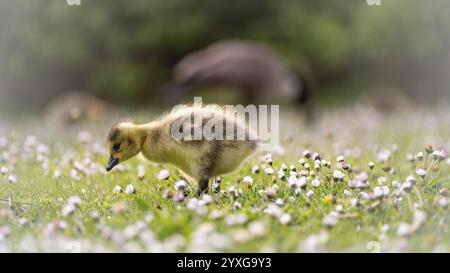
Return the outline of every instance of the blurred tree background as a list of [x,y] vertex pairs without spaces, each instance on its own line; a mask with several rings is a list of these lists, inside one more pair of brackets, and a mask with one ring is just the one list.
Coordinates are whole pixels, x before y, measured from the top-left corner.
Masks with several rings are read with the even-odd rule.
[[172,66],[186,54],[223,38],[245,38],[267,43],[285,56],[288,63],[303,74],[313,85],[317,96],[333,99],[356,95],[375,84],[391,85],[422,98],[437,98],[448,93],[450,62],[450,0],[423,1],[419,0],[382,0],[382,6],[369,6],[365,0],[283,0],[149,0],[120,1],[100,0],[81,0],[81,6],[68,6],[65,0],[0,0],[0,93],[3,101],[10,99],[28,106],[40,107],[56,94],[73,89],[86,90],[111,101],[126,103],[151,102],[158,87],[170,80]]

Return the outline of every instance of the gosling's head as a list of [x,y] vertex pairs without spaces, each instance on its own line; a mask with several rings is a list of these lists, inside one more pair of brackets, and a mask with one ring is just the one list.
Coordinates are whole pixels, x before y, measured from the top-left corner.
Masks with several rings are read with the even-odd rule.
[[114,126],[111,130],[108,136],[107,145],[108,149],[110,153],[110,157],[108,163],[106,167],[106,171],[109,171],[120,162],[123,162],[135,156],[140,152],[142,143],[136,125],[130,122],[121,122]]

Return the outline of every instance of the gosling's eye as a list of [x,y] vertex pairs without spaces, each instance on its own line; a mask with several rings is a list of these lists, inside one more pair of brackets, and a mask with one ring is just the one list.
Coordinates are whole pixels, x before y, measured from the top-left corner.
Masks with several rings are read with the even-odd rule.
[[117,152],[118,151],[120,150],[121,146],[121,144],[119,143],[117,143],[113,145],[113,150]]

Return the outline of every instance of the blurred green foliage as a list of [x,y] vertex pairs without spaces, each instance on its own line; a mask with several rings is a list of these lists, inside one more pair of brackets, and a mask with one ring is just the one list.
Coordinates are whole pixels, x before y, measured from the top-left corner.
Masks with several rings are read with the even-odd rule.
[[88,90],[111,100],[119,100],[126,103],[150,101],[157,87],[171,79],[171,67],[186,54],[223,38],[243,38],[257,40],[268,43],[286,56],[286,61],[318,86],[323,87],[355,81],[374,82],[379,81],[398,84],[406,89],[415,89],[420,79],[411,80],[411,73],[436,75],[433,69],[437,64],[446,67],[450,61],[450,19],[448,15],[450,1],[444,0],[423,1],[417,0],[382,0],[382,6],[368,6],[365,0],[317,0],[311,1],[289,0],[280,1],[276,0],[139,0],[129,1],[81,0],[82,6],[68,6],[64,0],[35,1],[31,0],[0,0],[0,70],[3,89],[20,96],[26,95],[35,102],[44,102],[53,94],[76,88]]

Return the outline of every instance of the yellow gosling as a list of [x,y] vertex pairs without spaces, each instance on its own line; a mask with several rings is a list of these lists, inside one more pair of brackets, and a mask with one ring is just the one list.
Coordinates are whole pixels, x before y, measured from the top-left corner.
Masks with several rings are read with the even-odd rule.
[[[144,124],[135,124],[131,122],[120,122],[112,128],[108,136],[108,147],[110,154],[109,162],[106,168],[108,172],[116,165],[129,159],[140,153],[148,160],[159,163],[166,163],[174,165],[187,175],[198,181],[199,185],[197,195],[208,191],[209,178],[231,172],[237,169],[245,159],[257,149],[258,140],[255,133],[249,129],[245,122],[235,112],[229,113],[219,106],[215,105],[204,105],[202,106],[186,106],[178,107],[168,114],[154,121]],[[207,125],[211,132],[223,132],[222,139],[208,137],[204,135],[200,138],[194,138],[194,131],[199,128],[203,130]],[[194,121],[196,116],[201,116],[201,122],[193,123],[186,131],[184,126],[176,132],[183,134],[184,138],[174,137],[173,131],[176,126],[186,121]],[[232,138],[226,136],[226,126],[230,126],[231,123],[236,130],[231,130]],[[221,125],[223,130],[216,128],[217,124]]]

